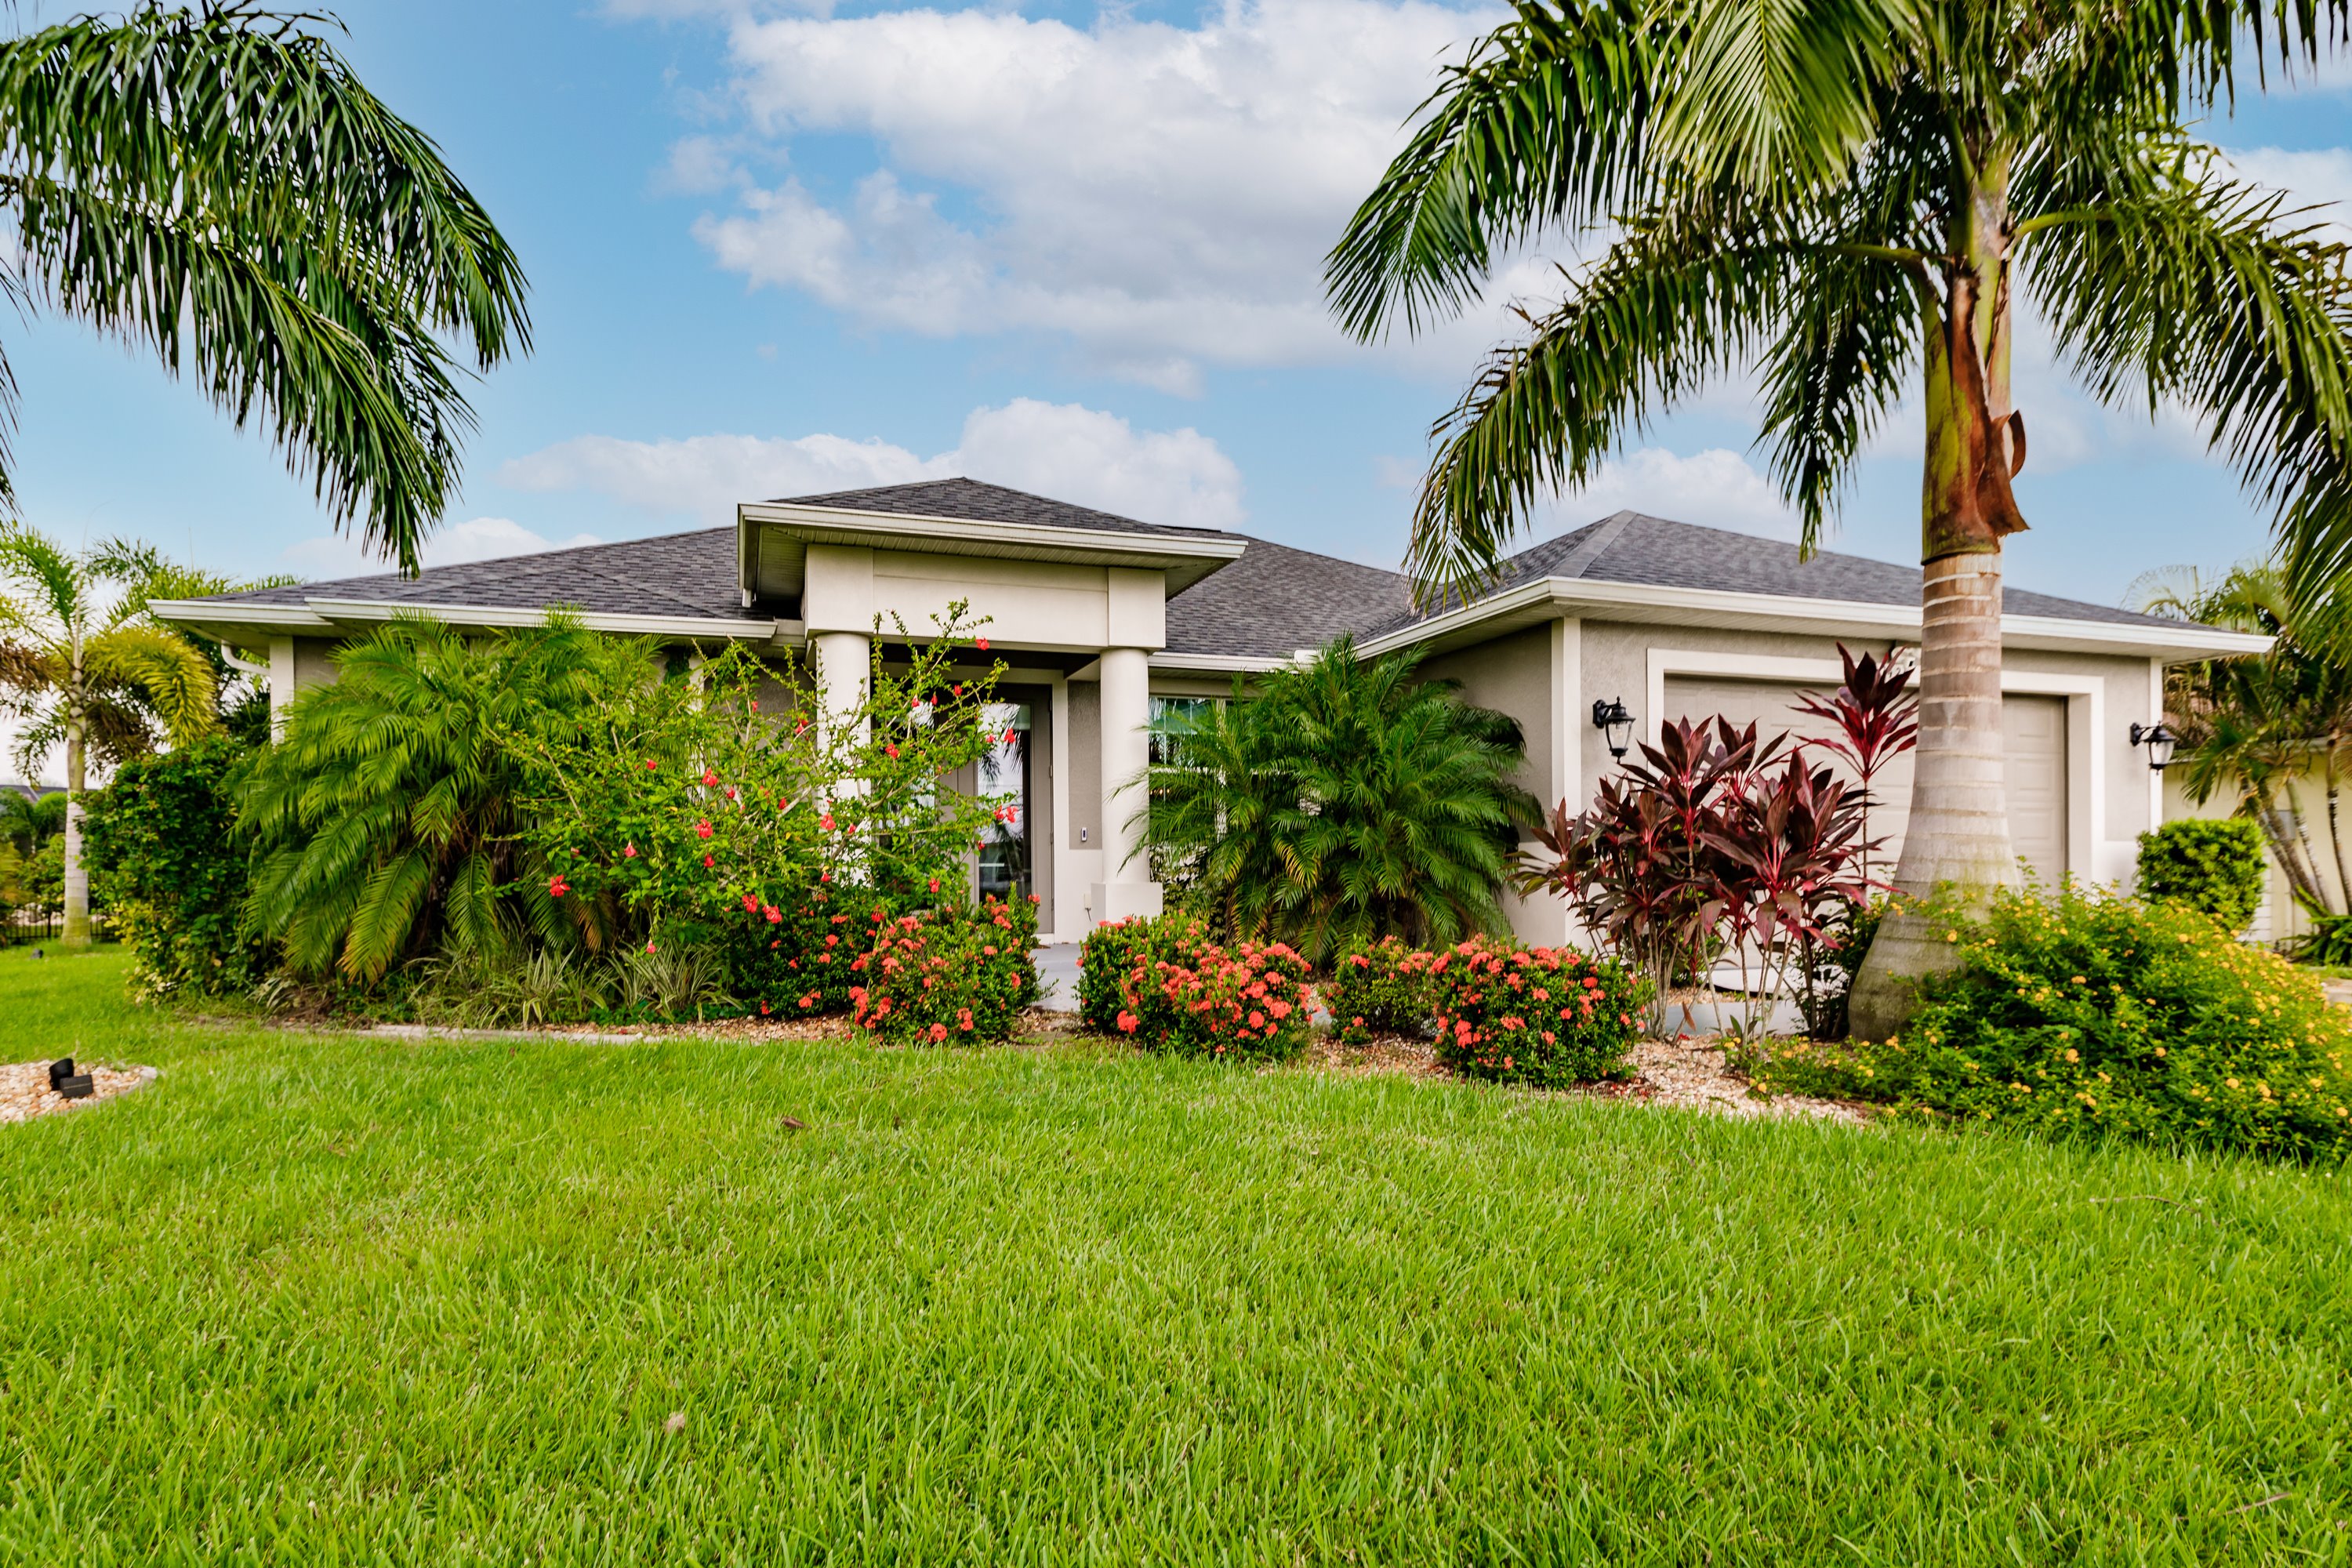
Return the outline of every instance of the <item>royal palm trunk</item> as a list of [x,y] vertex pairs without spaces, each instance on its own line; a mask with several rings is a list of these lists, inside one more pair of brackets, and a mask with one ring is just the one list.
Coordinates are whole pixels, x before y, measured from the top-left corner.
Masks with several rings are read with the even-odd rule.
[[[1946,889],[1977,900],[2020,880],[2008,828],[2001,715],[2001,541],[2025,527],[2010,484],[2025,454],[2022,421],[2009,405],[2011,323],[2005,159],[1982,159],[1938,290],[1923,287],[1926,444],[1923,493],[1923,617],[1919,668],[1920,716],[1910,814],[1894,882],[1907,896]],[[1917,980],[1949,963],[1951,949],[1916,915],[1896,914],[1885,921],[1855,981],[1848,1015],[1856,1036],[1883,1038],[1898,1031],[1915,1006]]]

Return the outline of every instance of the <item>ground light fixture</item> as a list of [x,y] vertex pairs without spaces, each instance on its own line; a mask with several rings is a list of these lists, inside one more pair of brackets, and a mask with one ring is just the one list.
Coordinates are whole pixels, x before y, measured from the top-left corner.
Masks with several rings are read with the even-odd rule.
[[2129,741],[2134,747],[2145,744],[2147,749],[2148,765],[2152,771],[2160,773],[2168,767],[2173,759],[2179,738],[2160,721],[2147,726],[2135,722],[2130,725]]
[[89,1098],[94,1091],[93,1077],[87,1073],[76,1073],[74,1058],[68,1058],[52,1061],[47,1069],[51,1090],[68,1100]]
[[1593,726],[1604,733],[1609,751],[1613,758],[1621,760],[1627,754],[1633,721],[1621,699],[1595,700],[1591,710]]

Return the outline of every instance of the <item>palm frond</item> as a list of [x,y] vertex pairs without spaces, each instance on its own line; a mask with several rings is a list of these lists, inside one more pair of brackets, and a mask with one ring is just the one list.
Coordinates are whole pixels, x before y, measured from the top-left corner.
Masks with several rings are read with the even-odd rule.
[[520,268],[477,201],[446,167],[431,142],[370,95],[331,47],[297,25],[238,5],[182,10],[149,2],[121,16],[83,16],[0,42],[0,198],[14,205],[24,279],[32,297],[152,352],[169,371],[190,370],[239,426],[257,420],[340,522],[361,518],[362,539],[414,570],[417,542],[455,490],[457,437],[472,421],[441,340],[456,339],[483,368],[529,343]]

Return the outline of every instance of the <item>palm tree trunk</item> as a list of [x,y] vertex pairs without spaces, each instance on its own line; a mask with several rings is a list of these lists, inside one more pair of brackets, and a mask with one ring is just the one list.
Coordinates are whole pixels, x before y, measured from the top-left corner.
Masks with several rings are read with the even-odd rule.
[[[1981,160],[1940,302],[1927,308],[1920,714],[1911,810],[1893,881],[1914,900],[1943,889],[1974,901],[2020,880],[2008,831],[2000,687],[2001,541],[2025,527],[2009,483],[2024,458],[2023,425],[2010,406],[2011,300],[2007,259],[2006,163],[1993,156]],[[1885,1039],[1897,1032],[1916,1008],[1918,979],[1952,964],[1955,949],[1920,915],[1896,912],[1884,921],[1854,983],[1848,1016],[1857,1037]]]
[[86,738],[84,722],[77,710],[68,721],[66,734],[66,778],[67,798],[64,831],[63,874],[63,932],[60,945],[68,949],[89,947],[92,943],[88,872],[82,851],[82,795],[86,782]]

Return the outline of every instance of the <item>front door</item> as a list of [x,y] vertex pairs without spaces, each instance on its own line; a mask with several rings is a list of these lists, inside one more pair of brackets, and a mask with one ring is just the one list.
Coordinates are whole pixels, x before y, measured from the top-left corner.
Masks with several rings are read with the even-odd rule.
[[997,805],[996,816],[983,833],[976,864],[978,894],[1009,902],[1036,892],[1034,813],[1034,708],[1025,700],[990,703],[983,717],[994,740],[978,763],[977,794]]

